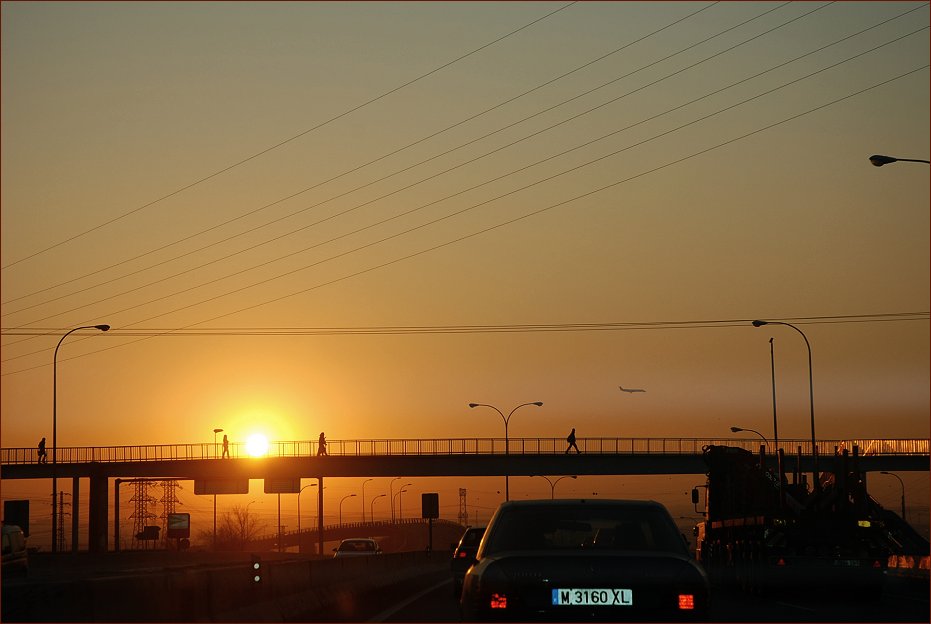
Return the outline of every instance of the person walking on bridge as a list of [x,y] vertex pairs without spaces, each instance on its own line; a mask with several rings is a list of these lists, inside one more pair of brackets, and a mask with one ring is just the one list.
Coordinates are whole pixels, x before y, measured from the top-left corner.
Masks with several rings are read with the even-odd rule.
[[575,448],[577,455],[580,451],[576,443],[575,428],[573,428],[567,437],[567,441],[568,445],[565,453],[568,454],[571,448]]
[[46,438],[44,437],[38,442],[38,448],[37,463],[47,463]]
[[228,436],[224,433],[222,444],[223,449],[221,458],[230,458],[229,451],[229,443]]
[[319,436],[318,443],[318,447],[317,456],[324,456],[328,455],[327,448],[327,444],[324,432],[321,432]]

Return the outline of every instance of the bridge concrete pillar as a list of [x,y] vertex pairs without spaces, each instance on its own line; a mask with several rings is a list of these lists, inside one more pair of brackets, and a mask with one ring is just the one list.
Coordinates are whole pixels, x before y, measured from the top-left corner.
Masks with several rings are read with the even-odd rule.
[[95,474],[90,477],[89,498],[88,506],[89,512],[88,547],[89,552],[106,552],[108,545],[108,478],[104,475]]

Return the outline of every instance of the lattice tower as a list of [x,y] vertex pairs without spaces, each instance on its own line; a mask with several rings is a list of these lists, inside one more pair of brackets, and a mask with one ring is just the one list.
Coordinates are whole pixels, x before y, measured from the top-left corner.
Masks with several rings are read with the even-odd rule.
[[468,519],[469,519],[467,507],[467,490],[464,488],[459,488],[459,509],[457,518],[459,523],[464,526],[468,526]]
[[182,488],[177,480],[165,480],[158,483],[162,488],[162,497],[157,501],[163,505],[163,510],[161,515],[159,516],[162,521],[162,531],[161,535],[163,540],[167,540],[168,526],[168,516],[175,513],[176,505],[182,504],[177,497],[177,490]]
[[72,495],[61,491],[59,494],[58,515],[57,534],[55,537],[57,544],[57,552],[64,552],[65,548],[65,520],[64,522],[65,516],[70,516],[70,513],[65,513],[65,505],[70,506],[72,503],[65,503],[64,497]]
[[152,483],[148,481],[134,481],[134,495],[129,501],[134,504],[134,511],[129,517],[134,520],[134,526],[132,535],[134,542],[138,548],[137,535],[143,532],[150,518],[154,518],[157,516],[152,512],[148,508],[156,502],[155,498],[149,493],[149,489]]

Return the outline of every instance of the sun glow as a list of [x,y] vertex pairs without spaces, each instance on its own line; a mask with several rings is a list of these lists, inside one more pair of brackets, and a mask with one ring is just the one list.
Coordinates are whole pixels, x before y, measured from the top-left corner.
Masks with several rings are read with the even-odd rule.
[[268,440],[264,434],[253,434],[246,440],[246,450],[248,454],[253,457],[260,457],[266,455],[268,451]]

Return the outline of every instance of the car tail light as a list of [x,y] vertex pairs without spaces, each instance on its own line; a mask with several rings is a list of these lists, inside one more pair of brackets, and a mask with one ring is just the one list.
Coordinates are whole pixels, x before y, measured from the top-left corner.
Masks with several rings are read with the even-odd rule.
[[776,565],[779,566],[785,566],[786,564],[785,559],[781,557],[777,560]]
[[872,567],[875,568],[881,568],[882,566],[880,561],[879,560],[875,560],[873,563]]
[[492,593],[490,600],[490,609],[507,609],[507,598],[505,594],[496,593]]
[[694,594],[678,594],[678,608],[681,610],[689,610],[694,609]]
[[467,553],[465,551],[461,551],[458,553],[458,557],[461,558],[465,558],[467,557]]

